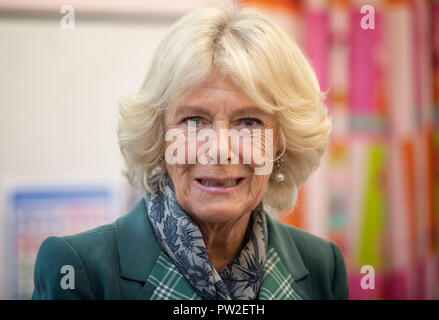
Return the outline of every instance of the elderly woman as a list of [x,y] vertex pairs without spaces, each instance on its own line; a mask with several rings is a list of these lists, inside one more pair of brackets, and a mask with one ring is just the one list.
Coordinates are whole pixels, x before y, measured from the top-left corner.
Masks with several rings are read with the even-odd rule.
[[[50,237],[43,242],[36,261],[34,299],[286,299],[348,299],[348,290],[344,260],[337,245],[290,226],[281,224],[267,214],[264,208],[282,209],[295,204],[298,189],[317,167],[328,143],[330,124],[316,77],[309,63],[298,47],[281,28],[255,9],[242,9],[213,6],[192,11],[173,25],[157,49],[147,76],[137,95],[122,106],[118,135],[120,147],[126,163],[126,176],[131,185],[147,193],[133,210],[113,223],[77,235],[62,237]],[[59,272],[66,264],[75,275],[67,279],[68,274]],[[263,161],[256,161],[256,154],[264,154]]]

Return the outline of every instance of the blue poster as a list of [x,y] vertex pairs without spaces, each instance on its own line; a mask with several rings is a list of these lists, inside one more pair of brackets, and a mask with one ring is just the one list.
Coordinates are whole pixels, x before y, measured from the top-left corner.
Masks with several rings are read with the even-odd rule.
[[55,186],[44,188],[33,187],[29,188],[16,188],[8,194],[5,224],[5,245],[4,250],[5,262],[3,279],[5,284],[4,295],[6,299],[30,299],[34,288],[33,279],[33,272],[36,256],[41,243],[49,236],[58,236],[69,235],[85,231],[104,224],[113,222],[120,212],[113,188],[104,186],[91,187],[87,185],[83,187]]

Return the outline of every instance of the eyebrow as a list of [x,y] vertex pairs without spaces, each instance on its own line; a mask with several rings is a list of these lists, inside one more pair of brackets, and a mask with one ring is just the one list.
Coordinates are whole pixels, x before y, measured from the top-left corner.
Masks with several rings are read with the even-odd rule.
[[254,106],[247,106],[249,107],[245,107],[234,112],[232,113],[235,115],[246,115],[250,113],[251,114],[261,115],[267,114],[266,112]]
[[193,113],[198,114],[209,115],[208,109],[207,111],[206,109],[196,106],[188,106],[184,105],[186,106],[180,106],[176,108],[175,113],[176,114],[183,112],[186,113]]
[[[176,114],[181,112],[188,113],[193,113],[198,114],[205,115],[209,116],[210,114],[209,109],[203,108],[198,106],[194,106],[182,105],[184,106],[179,106],[176,110]],[[232,112],[232,115],[235,116],[246,115],[251,114],[262,115],[266,113],[262,110],[261,109],[254,106],[244,106],[237,110]]]

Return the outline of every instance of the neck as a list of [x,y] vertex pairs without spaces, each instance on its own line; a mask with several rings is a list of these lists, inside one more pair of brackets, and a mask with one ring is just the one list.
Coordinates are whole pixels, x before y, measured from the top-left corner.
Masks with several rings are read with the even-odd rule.
[[235,220],[230,222],[220,224],[206,223],[199,223],[199,225],[207,251],[208,257],[218,272],[237,257],[242,247],[243,247],[248,224],[250,220],[250,214],[245,214]]

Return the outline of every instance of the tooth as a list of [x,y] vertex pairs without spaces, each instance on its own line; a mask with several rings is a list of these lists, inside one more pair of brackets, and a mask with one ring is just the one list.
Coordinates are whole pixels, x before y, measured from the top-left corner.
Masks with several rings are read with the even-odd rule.
[[203,185],[210,186],[228,186],[226,187],[236,186],[238,182],[238,179],[234,180],[229,180],[223,183],[218,183],[213,181],[209,181],[203,180],[201,178],[201,182]]
[[238,181],[236,180],[230,180],[226,182],[225,185],[228,186],[234,186],[236,185]]
[[211,181],[202,180],[202,184],[208,186],[216,186],[216,183]]

